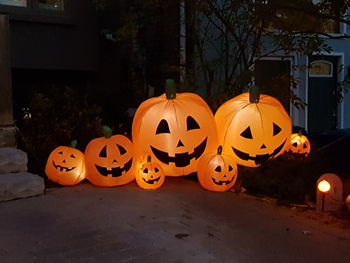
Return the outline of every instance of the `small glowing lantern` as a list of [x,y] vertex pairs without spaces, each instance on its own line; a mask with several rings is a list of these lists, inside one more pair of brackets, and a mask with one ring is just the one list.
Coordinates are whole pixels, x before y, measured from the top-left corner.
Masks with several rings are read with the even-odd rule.
[[322,180],[322,181],[318,183],[318,190],[324,193],[328,193],[331,187],[328,181],[324,180]]
[[116,135],[112,136],[112,131],[108,126],[103,126],[104,137],[96,138],[89,142],[85,150],[85,155],[87,175],[86,176],[91,183],[97,186],[120,186],[128,183],[135,179],[133,171],[133,146],[131,141],[126,137],[122,135]]
[[268,95],[260,94],[258,87],[251,87],[249,92],[237,96],[227,101],[219,107],[215,115],[215,120],[217,125],[219,142],[223,147],[223,153],[233,156],[237,164],[250,167],[255,167],[261,164],[268,159],[274,158],[283,153],[289,144],[288,141],[291,135],[292,127],[292,123],[288,114],[278,100]]
[[162,186],[163,182],[164,184],[165,176],[162,167],[158,164],[154,162],[152,162],[151,156],[147,156],[147,161],[142,163],[140,167],[136,173],[136,182],[138,186],[144,189],[157,189]]
[[341,179],[337,175],[330,173],[326,173],[321,176],[318,180],[316,185],[317,191],[316,201],[317,201],[316,207],[318,211],[324,212],[325,211],[335,211],[340,210],[343,204],[343,185]]
[[207,153],[201,157],[198,163],[198,172],[197,174],[199,182],[202,187],[207,190],[219,192],[223,192],[228,190],[234,185],[237,178],[237,166],[233,158],[230,156],[222,154],[222,146],[219,146],[216,154]]
[[198,160],[205,152],[216,148],[217,142],[217,134],[216,127],[212,111],[206,103],[200,96],[193,93],[176,93],[175,84],[173,80],[166,80],[166,93],[158,97],[148,99],[139,106],[135,114],[132,125],[132,139],[135,146],[135,157],[138,159],[148,155],[162,167],[166,176],[181,176],[189,174],[196,171]]
[[287,151],[289,151],[295,154],[302,155],[306,157],[308,156],[311,150],[311,145],[308,139],[305,135],[303,135],[301,131],[299,133],[295,133],[291,135],[289,143],[289,147]]
[[346,197],[345,202],[345,204],[347,208],[348,212],[350,212],[350,194]]
[[75,185],[82,181],[85,177],[85,167],[84,154],[76,148],[77,144],[77,140],[73,140],[70,147],[66,146],[60,146],[53,150],[50,154],[46,163],[45,172],[48,178],[52,181],[57,183],[61,185]]

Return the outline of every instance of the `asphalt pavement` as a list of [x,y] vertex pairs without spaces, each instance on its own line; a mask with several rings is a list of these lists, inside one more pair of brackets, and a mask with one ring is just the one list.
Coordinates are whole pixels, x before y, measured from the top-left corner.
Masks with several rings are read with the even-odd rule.
[[231,192],[217,193],[203,190],[196,181],[183,178],[171,178],[167,177],[163,187],[157,190],[142,190],[133,182],[124,186],[110,188],[96,187],[86,182],[73,187],[56,187],[47,189],[46,194],[41,196],[4,202],[0,203],[0,263],[60,262],[177,262],[215,262],[280,263],[315,262],[350,263],[350,229],[327,224],[301,216],[289,208],[279,206],[244,195]]

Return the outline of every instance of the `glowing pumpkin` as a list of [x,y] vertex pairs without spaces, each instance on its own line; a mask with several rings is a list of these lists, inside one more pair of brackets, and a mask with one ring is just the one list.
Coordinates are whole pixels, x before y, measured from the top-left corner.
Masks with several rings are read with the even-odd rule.
[[147,161],[142,163],[142,164],[136,173],[136,181],[139,187],[143,188],[144,189],[156,189],[162,186],[163,182],[164,184],[165,176],[163,170],[160,165],[156,163],[151,161],[151,156],[148,156]]
[[96,138],[89,142],[85,150],[85,155],[87,175],[86,176],[91,183],[97,186],[118,186],[126,184],[130,182],[134,179],[133,162],[133,146],[131,141],[126,137],[122,135],[116,135],[112,136],[112,130],[104,125],[104,137]]
[[234,160],[231,156],[222,154],[222,146],[219,146],[216,154],[208,153],[201,157],[198,163],[198,171],[197,176],[200,184],[203,188],[207,190],[219,192],[223,192],[228,190],[235,184],[237,177],[237,166]]
[[300,132],[298,133],[296,133],[292,134],[290,138],[288,151],[289,151],[295,154],[302,155],[306,157],[308,156],[311,150],[311,145],[307,137]]
[[219,143],[223,145],[223,153],[233,156],[237,164],[250,167],[255,167],[267,160],[275,157],[283,153],[288,146],[292,128],[292,124],[288,114],[279,101],[271,96],[260,94],[258,87],[252,87],[249,92],[237,96],[229,100],[219,107],[215,115],[215,119],[218,129]]
[[159,163],[167,176],[180,176],[189,174],[196,171],[197,164],[198,160],[205,152],[216,148],[217,142],[217,135],[215,123],[212,112],[204,100],[199,96],[193,93],[176,93],[175,88],[175,83],[171,80],[167,80],[166,85],[166,93],[158,97],[148,99],[139,106],[135,114],[132,125],[132,136],[135,147],[135,156],[138,157],[151,155],[152,159]]
[[50,154],[46,163],[45,172],[48,178],[52,181],[57,183],[61,185],[75,185],[82,181],[85,177],[85,167],[84,154],[76,148],[77,143],[76,139],[71,143],[71,147],[65,146],[60,146],[54,149]]

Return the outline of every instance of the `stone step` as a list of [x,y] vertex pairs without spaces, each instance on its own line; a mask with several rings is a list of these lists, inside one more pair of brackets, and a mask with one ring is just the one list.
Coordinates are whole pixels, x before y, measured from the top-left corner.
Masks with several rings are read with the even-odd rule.
[[22,172],[20,173],[14,173],[0,174],[0,201],[4,201],[34,196],[43,194],[45,188],[44,179],[37,175],[26,172]]
[[27,154],[23,151],[21,150],[16,148],[4,147],[5,148],[0,148],[0,174],[23,172],[27,171],[27,161],[28,163]]

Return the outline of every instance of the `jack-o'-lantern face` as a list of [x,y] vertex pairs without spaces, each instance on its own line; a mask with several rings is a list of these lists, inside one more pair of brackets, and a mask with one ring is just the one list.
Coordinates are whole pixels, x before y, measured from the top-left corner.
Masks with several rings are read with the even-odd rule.
[[48,178],[52,181],[62,185],[73,185],[77,184],[82,181],[85,177],[85,167],[84,154],[80,151],[74,148],[66,146],[59,146],[51,152],[47,161],[45,169],[45,172]]
[[170,99],[165,95],[158,97],[149,99],[141,104],[136,113],[133,122],[132,129],[133,141],[136,146],[136,156],[151,155],[152,159],[161,165],[166,176],[179,176],[188,174],[194,172],[199,158],[208,150],[216,147],[217,135],[215,123],[212,112],[208,106],[198,95],[191,93],[177,93],[175,99]]
[[220,107],[215,115],[215,119],[217,124],[219,135],[219,141],[223,146],[223,153],[232,155],[237,163],[245,166],[254,167],[258,166],[268,159],[274,158],[283,153],[288,146],[288,141],[290,137],[292,127],[291,120],[281,104],[273,97],[266,95],[260,95],[258,102],[250,102],[249,97],[249,93],[244,93],[226,102]]
[[147,162],[142,163],[138,171],[136,171],[136,181],[139,186],[140,187],[144,189],[156,189],[158,188],[164,183],[165,177],[162,167],[156,163],[151,161],[151,157]]
[[133,147],[131,141],[126,137],[122,135],[115,135],[108,138],[104,137],[93,139],[87,146],[85,152],[87,175],[87,179],[93,184],[99,186],[119,186],[131,182],[134,178],[132,166],[133,166]]
[[289,151],[295,154],[301,155],[305,157],[307,157],[309,154],[311,150],[311,145],[308,139],[305,135],[303,135],[300,133],[295,133],[291,135],[289,145],[288,151]]
[[204,189],[212,191],[223,192],[228,190],[235,184],[237,177],[237,166],[234,160],[231,156],[221,154],[221,151],[216,154],[206,154],[199,160],[198,167],[198,174],[197,172],[198,179],[201,185]]

